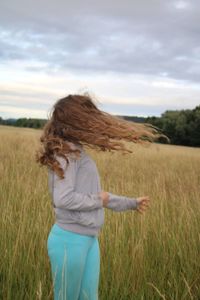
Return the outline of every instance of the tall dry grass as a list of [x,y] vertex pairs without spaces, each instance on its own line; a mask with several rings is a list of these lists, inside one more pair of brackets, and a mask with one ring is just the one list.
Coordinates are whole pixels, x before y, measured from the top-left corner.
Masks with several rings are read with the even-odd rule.
[[[135,154],[109,153],[102,153],[98,154],[92,150],[87,149],[88,153],[95,159],[101,178],[102,189],[116,194],[134,197],[149,195],[151,203],[149,209],[142,215],[134,211],[116,212],[105,209],[105,222],[100,234],[99,239],[101,254],[101,267],[99,293],[99,300],[155,300],[159,299],[168,300],[188,300],[200,299],[200,149],[168,145],[153,144],[148,148],[133,144],[128,146],[133,148]],[[0,206],[2,214],[0,221],[0,287],[0,299],[7,300],[53,299],[51,275],[46,243],[48,234],[54,222],[54,215],[48,190],[47,170],[38,166],[34,160],[34,155],[39,143],[40,130],[0,126]]]

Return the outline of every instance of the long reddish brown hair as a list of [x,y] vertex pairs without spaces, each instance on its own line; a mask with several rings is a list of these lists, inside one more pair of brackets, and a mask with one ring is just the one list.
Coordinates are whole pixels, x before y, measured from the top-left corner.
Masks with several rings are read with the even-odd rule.
[[45,124],[43,128],[43,132],[40,138],[42,146],[36,153],[36,161],[42,165],[46,165],[57,173],[59,177],[64,178],[64,172],[59,163],[56,159],[55,155],[62,156],[68,163],[67,153],[74,153],[77,158],[80,154],[80,150],[76,148],[72,149],[68,142],[75,144],[86,145],[91,148],[102,151],[121,150],[124,152],[132,152],[131,150],[127,149],[123,143],[118,140],[130,141],[134,143],[148,144],[162,137],[166,138],[169,142],[169,138],[160,132],[160,129],[148,123],[137,123],[132,121],[128,121],[119,117],[110,114],[99,109],[89,94],[80,95],[76,94],[74,95],[69,95],[56,101],[50,113],[50,117]]

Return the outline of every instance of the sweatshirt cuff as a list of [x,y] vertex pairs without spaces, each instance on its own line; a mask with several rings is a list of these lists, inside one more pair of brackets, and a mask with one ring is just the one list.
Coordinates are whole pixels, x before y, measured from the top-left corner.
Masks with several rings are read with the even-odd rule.
[[127,204],[128,208],[132,210],[136,210],[138,206],[138,202],[137,202],[136,198],[130,198],[126,197],[127,199]]

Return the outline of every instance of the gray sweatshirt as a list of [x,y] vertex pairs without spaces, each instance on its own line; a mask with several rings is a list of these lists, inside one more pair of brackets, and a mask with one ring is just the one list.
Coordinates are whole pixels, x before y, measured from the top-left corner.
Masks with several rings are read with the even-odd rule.
[[[93,235],[98,236],[100,229],[103,225],[104,221],[104,210],[102,198],[100,196],[101,188],[100,179],[97,167],[93,159],[85,151],[82,145],[68,142],[73,149],[78,148],[81,150],[80,158],[76,159],[71,152],[68,156],[69,164],[67,164],[66,160],[60,156],[56,156],[56,159],[60,162],[61,166],[64,170],[65,179],[60,179],[58,175],[49,168],[48,169],[48,181],[51,198],[55,213],[55,223],[64,229],[84,235]],[[136,210],[138,206],[137,198],[130,198],[113,194],[108,191],[109,197],[107,208],[117,212],[129,210]]]

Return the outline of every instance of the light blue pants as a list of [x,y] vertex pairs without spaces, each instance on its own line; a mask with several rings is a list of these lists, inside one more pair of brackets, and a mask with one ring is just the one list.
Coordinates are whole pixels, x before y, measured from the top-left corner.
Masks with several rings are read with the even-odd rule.
[[98,291],[100,267],[100,252],[98,238],[95,236],[82,235],[74,232],[65,230],[55,223],[52,227],[47,240],[47,248],[50,261],[54,293],[54,300],[98,300]]

